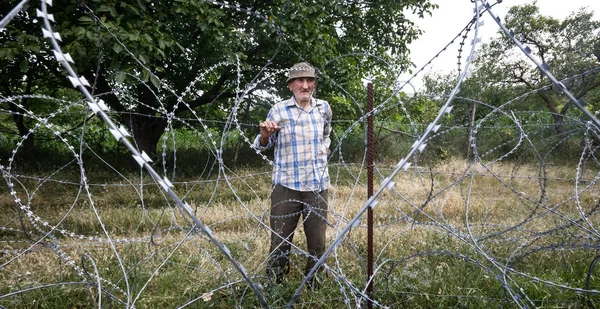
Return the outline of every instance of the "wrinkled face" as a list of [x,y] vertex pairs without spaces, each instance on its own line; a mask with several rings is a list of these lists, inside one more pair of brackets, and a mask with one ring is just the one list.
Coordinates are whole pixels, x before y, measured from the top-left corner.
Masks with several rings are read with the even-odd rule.
[[292,91],[295,98],[297,102],[302,103],[309,102],[316,85],[315,78],[307,77],[302,77],[291,80],[288,84],[290,91]]

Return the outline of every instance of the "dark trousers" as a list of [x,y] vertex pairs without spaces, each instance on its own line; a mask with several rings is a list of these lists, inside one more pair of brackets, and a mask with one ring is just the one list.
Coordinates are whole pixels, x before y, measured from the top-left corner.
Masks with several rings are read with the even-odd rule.
[[327,190],[319,192],[305,192],[297,191],[284,187],[280,185],[276,185],[272,193],[271,200],[270,226],[272,230],[271,235],[270,257],[267,272],[268,276],[273,277],[277,282],[281,282],[283,276],[289,272],[289,254],[294,234],[298,221],[302,215],[304,230],[307,242],[307,252],[311,255],[307,259],[305,274],[308,274],[322,255],[325,249],[325,244],[327,221]]

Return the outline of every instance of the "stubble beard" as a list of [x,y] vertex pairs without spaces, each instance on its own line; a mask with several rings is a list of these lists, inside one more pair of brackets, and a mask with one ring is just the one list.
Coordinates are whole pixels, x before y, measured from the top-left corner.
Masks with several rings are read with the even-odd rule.
[[302,105],[308,104],[310,102],[312,95],[310,94],[306,95],[308,96],[303,96],[300,98],[299,99],[299,103]]

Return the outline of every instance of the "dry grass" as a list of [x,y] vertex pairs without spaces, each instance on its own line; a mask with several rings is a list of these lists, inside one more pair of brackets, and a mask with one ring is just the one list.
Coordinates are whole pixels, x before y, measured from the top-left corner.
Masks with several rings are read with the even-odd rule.
[[[551,167],[546,172],[546,180],[540,185],[538,167],[495,164],[488,167],[470,166],[465,162],[455,160],[436,167],[433,171],[411,171],[397,175],[395,190],[384,190],[375,209],[375,247],[376,267],[381,267],[376,278],[378,290],[392,293],[379,295],[387,305],[416,304],[445,305],[443,301],[434,302],[425,295],[462,295],[467,288],[485,301],[498,297],[499,282],[494,276],[494,266],[483,256],[483,252],[537,278],[579,287],[583,285],[585,270],[595,255],[594,238],[578,211],[591,212],[598,202],[598,190],[594,184],[579,182],[588,188],[578,194],[579,204],[572,198],[576,189],[572,167]],[[19,195],[35,192],[30,204],[35,218],[41,218],[37,229],[25,214],[16,210],[9,194],[0,196],[3,207],[0,235],[4,252],[0,257],[3,267],[0,273],[0,295],[44,284],[87,280],[95,283],[93,267],[95,263],[105,288],[115,285],[108,293],[123,300],[127,289],[122,268],[126,270],[130,295],[139,296],[138,307],[172,307],[204,295],[209,300],[199,299],[195,305],[233,306],[231,293],[238,295],[237,302],[257,305],[239,274],[221,252],[202,234],[192,230],[192,222],[157,187],[112,186],[92,187],[89,194],[76,195],[80,187],[47,182],[39,186],[23,182],[27,189],[17,188]],[[175,189],[193,208],[197,217],[212,230],[216,238],[230,250],[233,257],[253,276],[262,277],[269,245],[268,218],[269,174],[255,177],[240,178],[230,177],[228,181],[178,184]],[[339,177],[330,194],[328,241],[333,242],[348,222],[362,209],[367,198],[366,178],[353,168],[337,170],[333,167],[330,173]],[[360,288],[364,287],[364,260],[366,256],[366,215],[359,225],[352,229],[340,246],[327,260],[332,276],[341,275]],[[54,287],[0,299],[0,305],[12,307],[43,296],[46,306],[78,306],[69,300],[77,296],[83,308],[97,301],[97,293],[82,285],[75,287]],[[302,276],[304,256],[293,253],[289,287],[268,297],[273,306],[283,305]],[[341,297],[339,282],[331,281],[327,288],[315,294],[307,306],[318,304],[317,300]],[[515,276],[515,280],[533,297],[547,293],[528,277]],[[574,296],[561,290],[545,288],[564,300],[575,301]],[[300,250],[306,247],[300,224],[294,243]],[[592,224],[598,224],[598,215],[594,212],[586,218]],[[42,223],[58,227],[48,236],[41,235],[51,230]],[[563,260],[572,266],[568,269],[558,269]],[[64,230],[86,238],[72,237],[57,230]],[[533,250],[554,245],[558,250]],[[111,245],[106,242],[107,238],[122,240]],[[588,247],[574,248],[570,245],[588,243]],[[252,174],[248,171],[238,171],[237,175]],[[480,239],[477,246],[473,246],[473,239]],[[375,190],[382,179],[375,180]],[[477,304],[472,299],[465,304]]]

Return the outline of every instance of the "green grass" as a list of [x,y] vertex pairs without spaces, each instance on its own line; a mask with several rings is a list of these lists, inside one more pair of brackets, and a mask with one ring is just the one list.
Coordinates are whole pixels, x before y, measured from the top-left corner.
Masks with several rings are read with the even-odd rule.
[[[560,178],[573,178],[574,169],[556,167],[549,170],[547,186],[541,191],[538,181],[523,176],[537,174],[536,166],[527,166],[493,165],[493,173],[512,176],[499,179],[481,174],[452,186],[467,168],[465,162],[451,161],[436,166],[433,179],[426,174],[402,173],[396,177],[396,192],[384,191],[376,208],[375,253],[377,272],[374,283],[378,304],[391,307],[456,308],[514,307],[515,303],[505,288],[528,297],[527,305],[545,308],[585,308],[600,301],[600,297],[562,288],[584,288],[590,263],[596,258],[597,237],[588,226],[598,224],[596,208],[598,193],[594,186],[580,193],[580,204],[567,198],[573,194],[574,183]],[[0,247],[0,305],[9,308],[91,308],[98,305],[99,295],[104,308],[124,308],[128,295],[137,308],[173,308],[193,301],[188,308],[261,307],[257,297],[225,256],[202,234],[190,231],[192,223],[157,186],[147,185],[140,191],[139,182],[152,183],[148,177],[131,174],[127,178],[136,186],[91,186],[89,196],[76,185],[21,179],[15,189],[23,201],[29,202],[34,216],[58,228],[42,238],[50,229],[17,209],[7,189],[0,197]],[[268,218],[269,173],[251,177],[233,177],[252,175],[259,170],[239,169],[217,183],[195,178],[179,180],[174,189],[192,208],[197,216],[231,252],[255,282],[266,285],[264,276],[269,243]],[[296,304],[301,308],[337,308],[347,303],[352,307],[359,305],[356,291],[365,289],[366,230],[364,218],[360,226],[352,229],[340,246],[327,260],[330,271],[319,289],[311,291],[305,289]],[[330,212],[329,219],[334,226],[328,229],[329,243],[366,202],[365,178],[355,179],[357,168],[343,169],[331,168],[330,173],[337,181],[329,195],[335,215]],[[291,271],[281,286],[272,286],[262,292],[270,307],[285,307],[303,278],[305,256],[293,253],[291,257]],[[124,179],[90,174],[90,183],[102,178],[105,183],[128,183]],[[593,268],[588,288],[600,290],[599,271]],[[301,227],[293,241],[301,250],[306,247]],[[590,214],[587,223],[579,220],[578,206]],[[419,222],[397,221],[409,213]],[[112,245],[97,240],[106,238],[106,233],[116,242]],[[101,278],[101,294],[96,286],[96,270]],[[502,283],[504,267],[508,267],[506,286]],[[76,180],[78,175],[66,173],[63,177]],[[494,257],[495,265],[481,253]],[[339,279],[341,273],[352,286]],[[86,238],[71,237],[69,232]],[[478,172],[490,173],[478,166]]]

